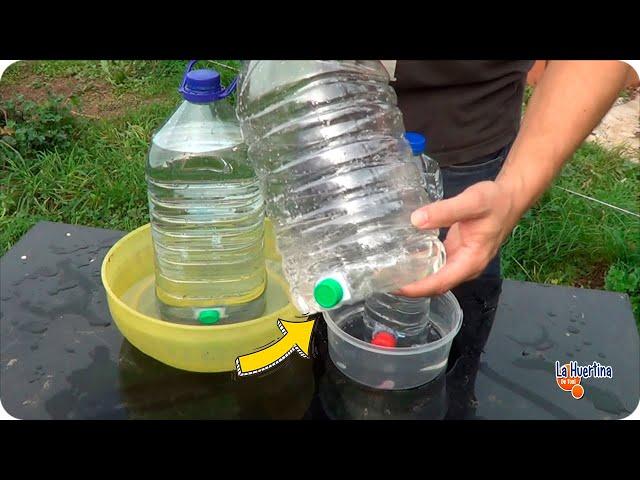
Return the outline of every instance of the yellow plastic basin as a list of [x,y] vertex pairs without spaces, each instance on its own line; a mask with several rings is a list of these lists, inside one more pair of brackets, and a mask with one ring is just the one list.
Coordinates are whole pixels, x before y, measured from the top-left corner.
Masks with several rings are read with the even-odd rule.
[[164,321],[144,313],[149,311],[146,305],[151,297],[143,294],[153,291],[154,263],[150,224],[132,231],[116,243],[105,256],[101,271],[102,282],[106,291],[109,308],[116,325],[125,338],[141,351],[161,362],[176,368],[197,372],[217,372],[234,370],[236,357],[256,351],[283,336],[277,325],[277,319],[298,322],[307,320],[289,301],[288,286],[280,271],[280,258],[275,247],[275,239],[271,223],[267,220],[265,226],[265,255],[267,267],[266,313],[260,318],[234,324],[206,326],[178,324]]

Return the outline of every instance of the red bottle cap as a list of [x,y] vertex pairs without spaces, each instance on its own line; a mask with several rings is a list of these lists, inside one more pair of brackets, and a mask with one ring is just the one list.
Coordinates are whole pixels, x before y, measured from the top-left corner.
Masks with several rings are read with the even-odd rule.
[[370,343],[378,346],[389,347],[395,347],[397,344],[397,340],[395,336],[390,333],[385,331],[382,331],[375,334],[372,339]]

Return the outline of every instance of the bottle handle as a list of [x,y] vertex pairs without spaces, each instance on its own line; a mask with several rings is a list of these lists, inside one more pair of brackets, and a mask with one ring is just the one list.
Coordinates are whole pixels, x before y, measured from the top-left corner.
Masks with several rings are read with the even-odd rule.
[[225,98],[233,93],[236,89],[238,81],[238,76],[236,76],[226,88],[224,88],[220,94],[221,99]]
[[[227,87],[222,89],[218,95],[218,99],[224,99],[235,91],[238,81],[238,77],[237,75]],[[178,90],[180,94],[184,92],[184,87],[186,83],[187,75],[193,68],[193,66],[200,60],[190,60],[187,65],[184,73],[182,81]]]

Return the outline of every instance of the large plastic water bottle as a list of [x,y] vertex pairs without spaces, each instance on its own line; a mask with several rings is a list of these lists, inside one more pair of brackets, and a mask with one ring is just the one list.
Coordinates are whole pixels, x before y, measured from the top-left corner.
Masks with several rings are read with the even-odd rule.
[[411,225],[410,214],[430,200],[421,183],[421,173],[403,136],[404,128],[396,96],[384,66],[378,61],[306,61],[248,61],[243,64],[237,107],[244,138],[249,147],[249,155],[262,182],[268,215],[275,224],[278,248],[283,257],[283,268],[291,289],[293,303],[303,312],[326,310],[363,300],[374,292],[395,290],[439,269],[444,260],[444,248],[437,238],[437,231],[419,231]]
[[[430,307],[430,297],[412,298],[395,295],[387,292],[373,294],[365,300],[363,320],[368,331],[365,340],[381,346],[398,347],[418,345],[439,339],[437,330],[433,326],[429,319]],[[443,196],[443,188],[439,166],[436,161],[425,154],[426,140],[424,136],[415,132],[408,132],[404,135],[410,146],[415,160],[422,172],[422,183],[429,196],[431,202],[441,200]]]
[[188,66],[180,90],[184,101],[153,137],[148,156],[146,172],[156,271],[156,295],[163,318],[171,321],[208,324],[223,323],[256,318],[263,312],[266,275],[263,253],[264,205],[257,177],[249,162],[233,107],[227,98],[235,89],[235,82],[223,89],[217,71],[205,69],[193,70],[193,60]]

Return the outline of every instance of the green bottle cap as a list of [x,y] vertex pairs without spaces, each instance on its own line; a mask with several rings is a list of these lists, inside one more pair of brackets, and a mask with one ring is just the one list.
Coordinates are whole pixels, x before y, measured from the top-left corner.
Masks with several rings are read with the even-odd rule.
[[339,304],[343,297],[343,289],[340,283],[336,280],[332,278],[326,278],[319,282],[314,289],[314,298],[319,305],[324,308],[331,308]]
[[203,324],[210,325],[214,324],[218,322],[220,318],[220,312],[217,310],[203,310],[199,312],[198,317],[199,322]]

